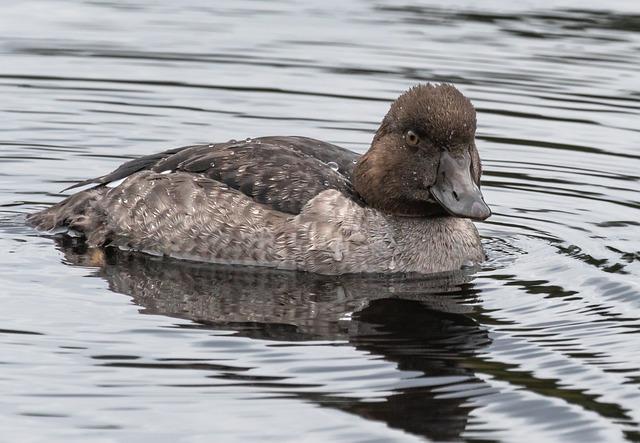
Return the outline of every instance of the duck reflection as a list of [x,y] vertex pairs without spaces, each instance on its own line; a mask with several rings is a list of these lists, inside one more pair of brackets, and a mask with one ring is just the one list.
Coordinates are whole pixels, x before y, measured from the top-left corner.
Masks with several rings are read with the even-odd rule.
[[399,370],[421,374],[411,387],[393,389],[384,401],[370,401],[315,392],[294,394],[321,405],[335,408],[385,423],[389,426],[435,440],[456,440],[463,433],[472,408],[469,398],[488,388],[466,363],[489,343],[487,331],[474,319],[473,306],[476,295],[469,274],[462,272],[427,277],[389,276],[346,276],[332,277],[262,268],[236,267],[176,261],[108,249],[104,252],[87,249],[67,237],[57,240],[68,264],[97,267],[96,273],[107,281],[111,290],[131,296],[143,313],[163,315],[191,320],[212,329],[232,330],[245,337],[291,341],[320,340],[344,340],[356,348],[397,364]]

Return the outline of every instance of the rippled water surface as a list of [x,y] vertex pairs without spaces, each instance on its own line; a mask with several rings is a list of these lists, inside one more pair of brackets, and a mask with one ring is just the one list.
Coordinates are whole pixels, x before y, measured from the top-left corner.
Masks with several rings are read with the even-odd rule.
[[[640,4],[636,1],[538,1],[442,1],[206,2],[28,0],[3,4],[0,19],[0,441],[78,441],[349,441],[640,441]],[[266,135],[308,135],[364,152],[391,100],[408,87],[422,81],[452,81],[472,99],[478,111],[478,145],[485,164],[484,193],[495,214],[479,226],[489,258],[482,269],[418,279],[359,277],[330,278],[260,269],[192,264],[108,251],[105,264],[72,239],[41,237],[24,225],[24,215],[62,199],[60,190],[73,182],[105,173],[129,158],[187,144]]]

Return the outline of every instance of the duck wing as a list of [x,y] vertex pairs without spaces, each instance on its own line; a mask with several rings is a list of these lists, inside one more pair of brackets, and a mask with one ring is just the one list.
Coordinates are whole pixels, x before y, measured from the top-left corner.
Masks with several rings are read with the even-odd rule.
[[258,202],[279,211],[292,214],[299,214],[305,204],[321,192],[330,189],[335,189],[359,201],[359,197],[352,188],[351,181],[354,166],[359,155],[341,147],[307,137],[275,136],[222,143],[186,146],[138,158],[125,163],[109,174],[75,184],[67,189],[92,184],[103,185],[123,179],[139,171],[148,170],[160,173],[185,172],[213,179],[241,192]]

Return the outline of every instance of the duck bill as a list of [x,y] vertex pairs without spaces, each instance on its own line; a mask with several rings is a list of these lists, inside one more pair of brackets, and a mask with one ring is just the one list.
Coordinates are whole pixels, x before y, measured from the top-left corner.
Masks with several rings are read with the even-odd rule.
[[471,171],[471,157],[469,151],[458,157],[454,157],[447,151],[443,151],[440,157],[437,178],[434,184],[430,189],[431,194],[444,209],[453,216],[478,220],[483,220],[491,216],[491,210],[484,201],[481,191],[473,179]]

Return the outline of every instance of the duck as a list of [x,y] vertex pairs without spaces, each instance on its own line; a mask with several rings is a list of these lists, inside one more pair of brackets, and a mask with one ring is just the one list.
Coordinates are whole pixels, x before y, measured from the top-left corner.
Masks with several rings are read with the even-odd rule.
[[481,192],[481,160],[475,143],[476,113],[472,103],[454,85],[425,83],[413,86],[394,100],[374,135],[368,151],[362,155],[330,143],[302,136],[269,136],[186,146],[132,159],[106,175],[76,183],[67,189],[86,187],[54,205],[26,217],[29,224],[41,231],[62,232],[79,237],[91,248],[115,248],[166,257],[211,263],[270,267],[332,275],[363,273],[409,273],[428,274],[449,271],[480,263],[486,258],[475,222],[487,219],[492,213]]

